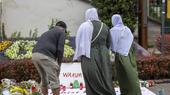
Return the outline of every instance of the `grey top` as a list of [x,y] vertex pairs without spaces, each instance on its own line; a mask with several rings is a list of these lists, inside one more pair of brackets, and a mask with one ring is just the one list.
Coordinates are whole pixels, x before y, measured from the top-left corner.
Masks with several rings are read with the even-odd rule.
[[65,37],[65,32],[63,30],[56,26],[57,27],[55,27],[52,29],[42,34],[41,37],[40,36],[36,45],[33,50],[33,54],[35,52],[38,52],[50,57],[56,60],[58,60],[59,63],[61,63],[63,56],[64,49]]

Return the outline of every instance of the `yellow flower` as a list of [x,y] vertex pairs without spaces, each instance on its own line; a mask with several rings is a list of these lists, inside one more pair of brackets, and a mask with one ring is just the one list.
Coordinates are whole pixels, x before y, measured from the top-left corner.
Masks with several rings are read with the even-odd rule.
[[10,41],[3,41],[1,42],[0,43],[0,52],[4,50],[13,43]]

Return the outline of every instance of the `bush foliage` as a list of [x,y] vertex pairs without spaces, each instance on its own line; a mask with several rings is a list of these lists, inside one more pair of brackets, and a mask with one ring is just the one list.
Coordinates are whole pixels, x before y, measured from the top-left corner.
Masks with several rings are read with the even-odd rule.
[[[165,55],[163,56],[153,56],[145,58],[143,57],[138,57],[137,62],[139,77],[139,78],[144,80],[153,79],[161,79],[170,78],[170,55]],[[26,81],[30,79],[33,79],[39,82],[40,80],[40,78],[37,71],[32,62],[30,59],[23,59],[21,60],[11,60],[5,61],[0,64],[0,80],[4,78],[14,79],[18,82],[26,80],[24,81]]]
[[144,80],[148,79],[146,80],[151,79],[161,79],[170,78],[170,55],[162,55],[158,56],[154,55],[150,57],[138,57],[137,62],[138,68],[139,78]]
[[4,78],[13,79],[14,79],[18,82],[22,81],[26,81],[30,79],[33,79],[37,81],[40,81],[40,76],[39,78],[38,72],[34,66],[31,60],[29,59],[23,59],[21,60],[13,60],[3,61],[0,65],[0,80]]
[[98,10],[99,15],[101,18],[101,20],[110,26],[111,26],[111,18],[113,14],[121,14],[121,15],[123,19],[124,24],[133,29],[135,26],[137,19],[137,0],[91,0],[92,5],[95,6]]

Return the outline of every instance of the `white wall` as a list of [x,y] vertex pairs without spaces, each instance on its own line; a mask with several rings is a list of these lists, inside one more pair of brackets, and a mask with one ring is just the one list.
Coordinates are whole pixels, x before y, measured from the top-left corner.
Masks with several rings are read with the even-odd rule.
[[79,0],[2,0],[3,4],[3,21],[5,24],[5,28],[7,36],[10,37],[13,32],[17,31],[21,31],[21,35],[24,37],[28,37],[30,29],[33,29],[38,28],[38,35],[40,35],[48,29],[48,25],[50,22],[52,18],[57,18],[58,20],[62,20],[66,22],[68,25],[68,30],[72,31],[71,32],[71,35],[75,35],[77,30],[79,26],[84,20],[84,13],[87,8],[92,7],[92,6],[87,3],[83,2]]

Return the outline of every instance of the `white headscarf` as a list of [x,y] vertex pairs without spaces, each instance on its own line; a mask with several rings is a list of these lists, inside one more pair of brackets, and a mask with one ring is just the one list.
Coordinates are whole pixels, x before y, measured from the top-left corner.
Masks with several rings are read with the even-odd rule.
[[91,42],[93,31],[93,25],[91,21],[94,20],[95,20],[99,21],[98,14],[97,15],[97,10],[95,8],[91,8],[87,10],[85,14],[85,19],[86,21],[80,25],[80,26],[77,32],[76,39],[76,47],[75,54],[73,58],[73,60],[79,60],[82,55],[86,56],[86,57],[90,58],[90,54]]
[[125,24],[123,24],[121,16],[118,14],[116,14],[112,16],[112,25],[115,26],[110,29],[111,39],[112,37],[111,49],[112,51],[120,53],[122,55],[127,56],[131,47],[133,40],[133,36],[130,29],[126,26],[123,25]]
[[88,8],[85,14],[85,19],[86,21],[91,20],[89,21],[96,20],[98,21],[99,19],[98,14],[96,8],[90,8],[89,10]]

